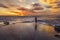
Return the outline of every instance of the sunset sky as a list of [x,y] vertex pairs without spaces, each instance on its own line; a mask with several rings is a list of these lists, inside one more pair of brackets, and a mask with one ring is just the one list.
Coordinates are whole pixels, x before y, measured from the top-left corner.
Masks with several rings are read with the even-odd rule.
[[[10,15],[19,15],[13,12],[10,11],[20,11],[15,8],[20,8],[18,7],[23,6],[27,8],[30,8],[30,5],[33,3],[40,3],[43,7],[47,5],[48,7],[49,5],[55,7],[57,5],[54,3],[60,0],[51,0],[53,1],[49,0],[0,0],[0,15],[7,15],[5,14]],[[57,9],[51,9],[52,12],[52,10],[57,11]],[[60,9],[59,8],[59,10],[60,10]]]
[[40,3],[44,4],[42,3],[46,4],[50,4],[50,2],[53,3],[59,0],[51,0],[53,1],[49,0],[0,0],[0,4],[11,5],[15,5],[26,4],[31,4],[33,2],[42,4]]

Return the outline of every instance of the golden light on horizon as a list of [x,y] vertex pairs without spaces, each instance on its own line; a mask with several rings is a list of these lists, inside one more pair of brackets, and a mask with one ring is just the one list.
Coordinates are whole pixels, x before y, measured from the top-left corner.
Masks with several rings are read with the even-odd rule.
[[32,12],[31,12],[27,10],[20,10],[16,9],[12,8],[14,9],[8,8],[8,9],[1,7],[0,10],[0,16],[26,16],[31,15]]
[[24,11],[18,10],[12,10],[4,8],[0,8],[0,16],[24,16],[24,14],[25,16]]

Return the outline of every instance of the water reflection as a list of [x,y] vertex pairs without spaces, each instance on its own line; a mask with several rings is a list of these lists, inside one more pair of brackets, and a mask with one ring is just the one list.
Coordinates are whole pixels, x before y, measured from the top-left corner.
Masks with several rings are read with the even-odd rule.
[[45,34],[49,36],[55,35],[56,33],[53,26],[48,24],[38,24],[38,31],[43,33],[44,34]]
[[[31,23],[23,22],[22,24],[20,21],[19,23],[13,24],[12,25],[8,25],[8,26],[6,25],[6,26],[0,28],[0,36],[2,34],[4,38],[5,33],[7,35],[8,34],[7,38],[9,39],[8,37],[10,37],[10,35],[14,35],[15,36],[14,38],[15,39],[15,37],[17,37],[16,39],[18,39],[18,38],[20,39],[21,38],[22,40],[24,40],[26,39],[29,40],[29,37],[30,39],[35,39],[35,40],[59,40],[59,39],[55,38],[60,36],[55,35],[58,33],[55,31],[54,26],[50,25],[51,24],[45,23],[45,22],[39,22],[39,23],[37,23],[37,31],[36,32],[34,27],[35,27],[35,23],[34,22],[30,22]],[[17,36],[15,36],[16,34]],[[7,32],[9,32],[7,33]],[[12,36],[11,36],[13,38]],[[2,30],[2,31],[1,31]],[[3,33],[3,34],[2,33]],[[4,34],[4,35],[3,35]],[[18,37],[17,36],[18,36]]]

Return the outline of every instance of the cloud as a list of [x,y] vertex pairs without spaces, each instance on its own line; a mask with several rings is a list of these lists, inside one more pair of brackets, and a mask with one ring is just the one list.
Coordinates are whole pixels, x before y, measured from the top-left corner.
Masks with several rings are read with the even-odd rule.
[[0,4],[0,7],[7,8],[9,7],[3,4]]

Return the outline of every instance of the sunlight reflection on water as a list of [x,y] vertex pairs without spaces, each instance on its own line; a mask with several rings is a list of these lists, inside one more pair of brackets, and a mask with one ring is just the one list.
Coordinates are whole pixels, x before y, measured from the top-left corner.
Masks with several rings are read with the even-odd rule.
[[53,26],[46,24],[39,24],[38,27],[38,31],[43,33],[49,36],[55,35],[56,33]]

